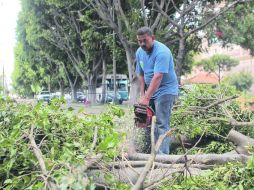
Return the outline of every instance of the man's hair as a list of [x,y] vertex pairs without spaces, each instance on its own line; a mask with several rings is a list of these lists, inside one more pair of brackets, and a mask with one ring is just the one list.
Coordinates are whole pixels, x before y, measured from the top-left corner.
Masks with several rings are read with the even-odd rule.
[[148,27],[145,26],[140,28],[137,30],[137,35],[143,35],[148,34],[150,36],[154,35],[153,34],[152,30]]

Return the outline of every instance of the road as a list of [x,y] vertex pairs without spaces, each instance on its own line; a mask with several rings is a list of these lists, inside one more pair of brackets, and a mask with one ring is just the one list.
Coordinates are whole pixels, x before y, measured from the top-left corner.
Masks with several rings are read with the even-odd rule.
[[[78,103],[67,102],[64,106],[63,104],[64,107],[69,108],[71,107],[72,108],[75,110],[79,110],[80,108],[84,108],[84,111],[88,114],[98,114],[103,112],[107,110],[109,104],[103,104],[105,105],[98,104],[92,105],[88,104]],[[19,99],[16,101],[24,103],[28,103],[35,104],[37,101],[34,99]],[[129,106],[127,102],[123,102],[123,104],[118,106],[124,109],[129,109]]]

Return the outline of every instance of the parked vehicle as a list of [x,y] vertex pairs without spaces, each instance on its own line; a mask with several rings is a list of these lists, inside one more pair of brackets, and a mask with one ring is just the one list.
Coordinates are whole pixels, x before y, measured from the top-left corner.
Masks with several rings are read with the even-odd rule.
[[86,96],[83,94],[77,96],[77,101],[80,102],[86,102],[87,100]]
[[[125,101],[129,100],[128,99],[129,94],[128,91],[128,79],[127,75],[123,74],[117,74],[116,77],[116,86],[117,90],[120,95],[122,100]],[[112,74],[108,74],[106,77],[107,91],[109,92],[113,92],[114,90],[114,76]]]
[[[129,98],[129,94],[128,87],[129,83],[127,75],[123,74],[116,74],[116,89],[119,94],[120,94],[122,102],[123,101],[127,101]],[[100,86],[96,88],[96,98],[98,102],[101,102],[101,100],[103,88],[105,88],[105,92],[109,94],[109,96],[112,96],[112,94],[114,91],[114,77],[112,74],[108,74],[106,77],[105,85],[100,83],[103,81],[98,82],[98,84],[101,84]]]
[[51,96],[49,91],[42,91],[41,93],[37,95],[37,101],[41,101],[48,102],[49,103],[51,99]]
[[69,93],[65,93],[67,94],[64,94],[64,98],[66,101],[70,101],[71,99],[71,95]]
[[83,92],[77,92],[77,101],[80,102],[86,102],[87,100],[87,99]]
[[118,93],[117,91],[116,96],[115,98],[114,92],[108,92],[105,97],[105,102],[108,103],[113,103],[114,98],[116,102],[114,103],[118,104],[122,104],[123,102],[123,100],[120,94],[121,93]]
[[59,98],[57,99],[61,98],[61,92],[53,92],[55,93],[51,93],[51,99],[55,98]]

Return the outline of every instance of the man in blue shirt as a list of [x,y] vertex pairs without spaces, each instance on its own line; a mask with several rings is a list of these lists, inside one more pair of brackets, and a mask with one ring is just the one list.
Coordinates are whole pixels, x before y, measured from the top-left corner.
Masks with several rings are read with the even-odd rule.
[[[172,55],[170,50],[167,46],[160,42],[155,40],[155,38],[150,28],[148,27],[141,27],[137,32],[137,38],[139,46],[140,46],[136,52],[136,72],[138,76],[140,84],[140,96],[139,104],[146,105],[150,105],[154,109],[156,118],[155,141],[157,142],[159,136],[165,134],[169,130],[171,110],[174,102],[178,95],[178,83],[176,75],[174,68],[174,64]],[[169,154],[170,148],[170,138],[168,137],[164,139],[164,140],[159,149],[159,154]]]

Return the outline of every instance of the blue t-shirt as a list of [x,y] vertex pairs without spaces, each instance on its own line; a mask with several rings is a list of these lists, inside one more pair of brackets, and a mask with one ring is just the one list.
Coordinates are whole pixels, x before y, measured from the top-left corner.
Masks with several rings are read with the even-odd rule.
[[144,75],[145,83],[148,87],[154,75],[154,73],[163,73],[163,77],[159,87],[155,92],[151,98],[155,99],[165,94],[178,95],[178,83],[176,75],[174,68],[174,64],[173,59],[171,52],[169,48],[163,44],[157,41],[154,41],[152,52],[148,53],[145,51],[140,47],[136,52],[136,71],[137,75]]

